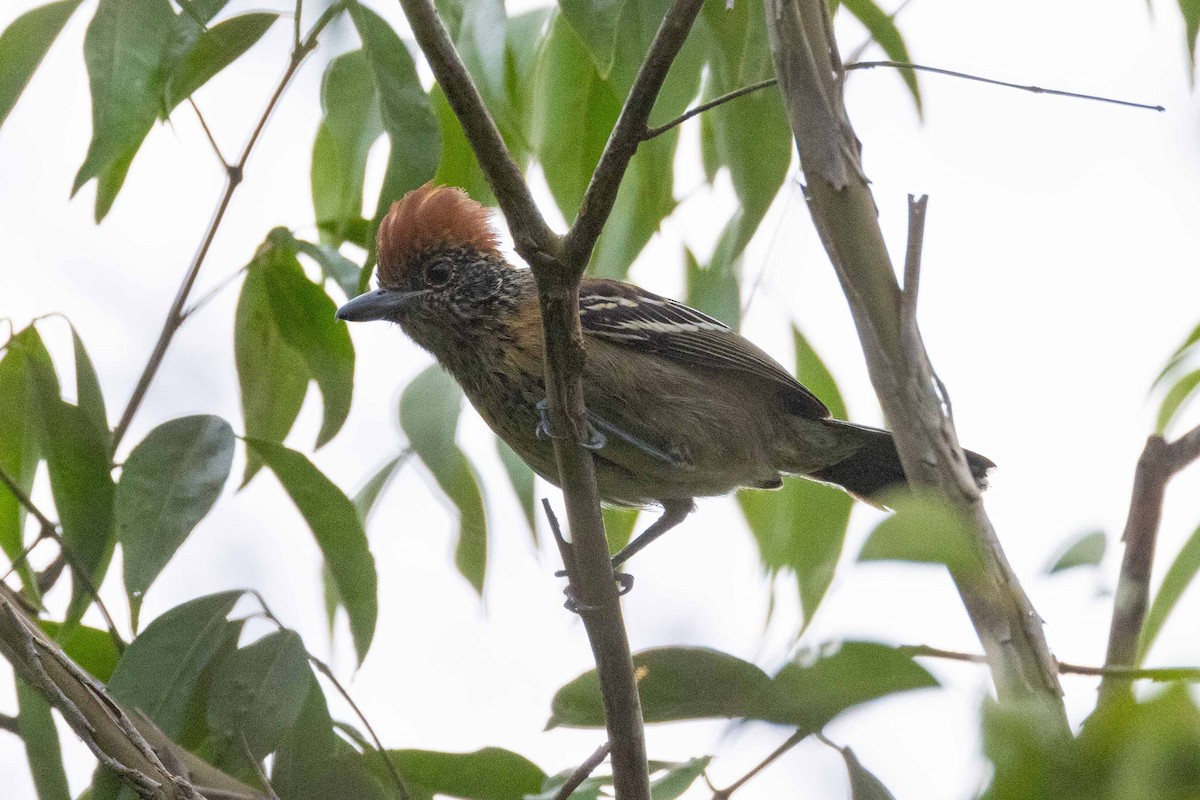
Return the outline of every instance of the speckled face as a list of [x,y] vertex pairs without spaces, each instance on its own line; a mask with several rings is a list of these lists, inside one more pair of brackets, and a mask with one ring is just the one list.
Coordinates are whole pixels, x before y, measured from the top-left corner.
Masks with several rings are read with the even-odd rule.
[[407,279],[402,286],[382,283],[383,288],[408,292],[424,292],[421,301],[395,321],[402,324],[422,318],[450,316],[463,320],[473,320],[479,318],[501,292],[506,273],[512,271],[497,255],[481,252],[473,248],[460,246],[428,250],[413,258],[401,273]]

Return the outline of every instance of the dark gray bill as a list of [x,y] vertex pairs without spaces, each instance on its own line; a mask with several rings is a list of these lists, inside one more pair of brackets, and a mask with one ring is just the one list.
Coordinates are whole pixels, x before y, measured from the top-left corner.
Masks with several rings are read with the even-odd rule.
[[394,318],[402,315],[431,290],[406,292],[384,289],[379,289],[361,295],[349,301],[337,310],[337,318],[348,321],[368,321]]

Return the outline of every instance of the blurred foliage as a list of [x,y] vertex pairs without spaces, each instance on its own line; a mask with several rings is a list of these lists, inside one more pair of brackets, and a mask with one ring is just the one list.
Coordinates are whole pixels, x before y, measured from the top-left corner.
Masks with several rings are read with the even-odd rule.
[[[431,179],[462,186],[483,203],[495,201],[443,92],[422,83],[419,54],[384,18],[354,0],[305,10],[313,41],[329,22],[341,19],[345,50],[326,56],[309,170],[313,215],[307,238],[270,223],[270,209],[258,209],[264,241],[247,261],[232,320],[241,420],[198,414],[165,420],[138,442],[114,443],[108,408],[83,338],[73,328],[71,353],[51,353],[42,340],[43,317],[0,342],[0,469],[27,496],[41,470],[47,477],[57,529],[44,530],[9,491],[0,490],[0,546],[32,607],[42,609],[39,580],[25,556],[43,538],[57,539],[72,579],[71,600],[61,618],[38,620],[74,661],[191,753],[260,790],[263,771],[280,800],[430,798],[437,796],[490,800],[554,797],[569,773],[549,775],[519,754],[493,747],[467,753],[380,749],[351,723],[332,718],[322,678],[298,633],[282,628],[252,638],[234,607],[251,603],[242,591],[197,597],[153,619],[127,646],[111,632],[80,624],[120,544],[134,633],[141,601],[186,540],[205,535],[206,518],[225,492],[237,449],[245,459],[242,486],[266,466],[287,492],[325,559],[325,601],[331,616],[344,608],[359,662],[367,656],[378,618],[377,576],[365,529],[371,511],[411,453],[420,461],[457,516],[456,567],[479,594],[488,576],[487,510],[476,466],[457,440],[462,390],[435,366],[406,383],[398,419],[410,447],[366,474],[353,500],[328,478],[312,454],[286,445],[311,384],[321,396],[323,415],[313,451],[337,437],[351,409],[356,358],[353,341],[333,310],[370,282],[376,226],[393,200]],[[571,221],[663,13],[667,0],[572,0],[510,16],[501,0],[438,0],[438,10],[519,166],[539,169],[560,212]],[[83,52],[94,126],[71,192],[96,181],[95,220],[109,214],[143,143],[161,123],[223,100],[208,85],[216,75],[243,75],[246,52],[271,46],[281,67],[298,67],[308,51],[301,29],[285,52],[279,17],[243,0],[96,0],[82,40],[64,44]],[[1197,711],[1185,689],[1176,686],[1140,704],[1098,711],[1075,741],[1055,741],[1035,712],[989,706],[985,713],[985,750],[996,770],[985,797],[1194,797],[1198,791]],[[755,720],[815,733],[845,710],[893,693],[936,686],[933,676],[901,651],[876,643],[847,642],[794,660],[771,675],[748,661],[703,648],[658,648],[636,656],[643,705],[652,723],[710,718]],[[719,106],[699,117],[700,165],[709,184],[726,173],[739,202],[710,255],[682,254],[688,301],[735,328],[742,322],[742,259],[792,168],[792,139],[777,88],[766,88]],[[807,625],[830,586],[844,543],[852,501],[829,487],[792,479],[778,492],[744,492],[738,497],[768,573],[794,572]],[[694,105],[773,76],[761,0],[709,1],[666,81],[650,124],[663,126]],[[640,143],[590,267],[597,276],[622,277],[677,206],[678,127]],[[897,513],[874,530],[859,558],[936,562],[969,574],[973,556],[962,547],[959,522],[921,498],[896,501]],[[0,125],[4,124],[81,0],[60,0],[22,14],[0,34]],[[59,738],[44,698],[21,683],[14,704],[39,800],[68,798]],[[1160,431],[1174,423],[1200,385],[1199,327],[1179,348],[1160,377]],[[1200,530],[1171,564],[1152,605],[1140,648],[1143,658],[1200,566]],[[566,727],[603,724],[597,682],[589,672],[558,690],[550,723]],[[842,1],[891,60],[909,60],[895,17],[870,0]],[[796,374],[840,417],[847,413],[832,374],[796,329]],[[701,777],[711,757],[652,763],[654,800],[676,799]],[[535,475],[501,444],[500,459],[536,544]],[[848,748],[840,748],[855,800],[892,797]],[[1104,537],[1091,534],[1064,551],[1051,570],[1100,562]],[[630,540],[637,510],[605,510],[613,550]],[[133,797],[112,772],[99,768],[89,800]],[[607,797],[612,779],[602,774],[587,778],[573,799]],[[369,153],[386,137],[387,156],[380,175],[367,175]],[[1180,2],[1193,52],[1200,5]],[[919,112],[921,99],[914,72],[901,72]]]

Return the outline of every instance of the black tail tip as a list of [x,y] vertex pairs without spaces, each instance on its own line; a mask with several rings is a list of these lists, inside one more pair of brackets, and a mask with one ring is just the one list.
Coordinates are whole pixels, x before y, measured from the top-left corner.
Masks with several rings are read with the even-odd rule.
[[968,466],[973,477],[979,489],[984,490],[988,488],[989,482],[989,474],[990,470],[996,467],[995,463],[986,457],[969,450],[964,450]]

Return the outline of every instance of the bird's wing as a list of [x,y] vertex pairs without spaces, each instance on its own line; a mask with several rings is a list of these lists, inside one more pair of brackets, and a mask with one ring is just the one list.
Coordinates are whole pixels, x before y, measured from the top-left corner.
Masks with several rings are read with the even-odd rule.
[[655,354],[680,364],[748,374],[765,380],[781,389],[788,408],[795,415],[819,419],[830,416],[827,407],[766,353],[743,337],[720,322],[686,305],[622,282],[599,279],[585,279],[581,286],[580,317],[583,332],[608,342]]

